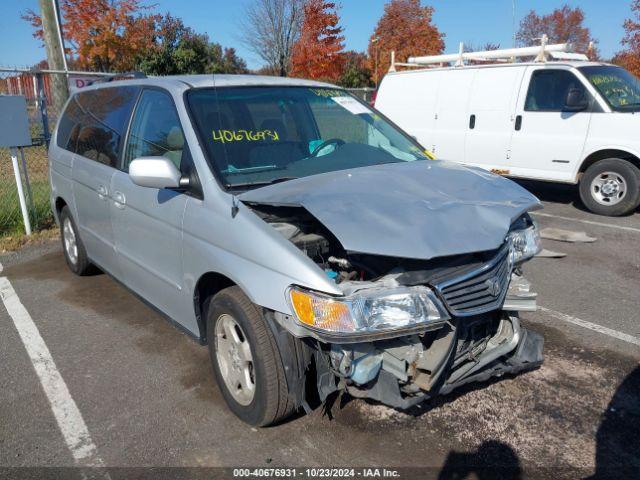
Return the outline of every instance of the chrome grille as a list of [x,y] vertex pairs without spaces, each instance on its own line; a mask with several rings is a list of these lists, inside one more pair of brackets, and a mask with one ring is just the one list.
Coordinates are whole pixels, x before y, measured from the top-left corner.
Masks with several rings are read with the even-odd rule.
[[497,309],[501,306],[507,291],[512,269],[508,244],[499,250],[498,254],[491,260],[478,269],[456,278],[435,285],[450,312],[457,316],[467,316],[486,312]]

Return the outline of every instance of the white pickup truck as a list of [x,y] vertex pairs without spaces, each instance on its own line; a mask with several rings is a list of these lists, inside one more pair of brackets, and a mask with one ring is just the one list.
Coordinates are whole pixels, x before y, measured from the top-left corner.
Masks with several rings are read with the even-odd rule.
[[582,201],[590,211],[603,215],[623,215],[634,211],[640,203],[640,80],[622,68],[604,63],[559,60],[521,63],[482,64],[424,68],[387,74],[382,80],[374,106],[441,159],[481,167],[499,174],[520,178],[578,184]]

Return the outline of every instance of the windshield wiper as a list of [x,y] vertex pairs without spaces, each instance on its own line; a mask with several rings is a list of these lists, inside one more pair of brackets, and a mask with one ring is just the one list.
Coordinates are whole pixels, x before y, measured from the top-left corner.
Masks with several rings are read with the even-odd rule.
[[240,183],[232,183],[234,184],[228,183],[224,186],[229,189],[237,189],[248,188],[254,186],[264,186],[282,182],[295,179],[299,177],[289,176],[287,177],[280,177],[272,179],[266,180],[260,180],[252,182]]

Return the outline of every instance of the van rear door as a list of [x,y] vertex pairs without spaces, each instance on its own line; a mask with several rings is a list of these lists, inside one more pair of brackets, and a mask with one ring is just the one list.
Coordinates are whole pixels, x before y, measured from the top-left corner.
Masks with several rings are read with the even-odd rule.
[[72,100],[77,102],[79,117],[72,135],[75,139],[75,155],[72,168],[73,190],[79,232],[91,261],[115,276],[119,274],[116,256],[114,233],[112,226],[109,205],[111,195],[110,188],[111,179],[116,171],[124,125],[137,95],[137,89],[133,87],[110,87],[79,92]]
[[511,175],[528,178],[570,182],[574,181],[573,174],[581,158],[592,115],[589,109],[581,111],[568,111],[565,107],[565,101],[568,91],[574,88],[583,90],[586,97],[592,101],[592,97],[582,82],[568,67],[558,66],[548,67],[527,67],[527,70],[516,109],[511,141],[509,165]]
[[464,163],[475,165],[488,169],[504,170],[508,161],[507,157],[513,128],[513,113],[516,106],[519,90],[526,67],[518,66],[479,67],[474,79],[469,106]]
[[443,72],[438,70],[432,71],[408,72],[386,75],[381,84],[377,97],[375,107],[404,130],[417,139],[420,144],[429,149],[434,149],[434,139],[435,117],[439,83]]

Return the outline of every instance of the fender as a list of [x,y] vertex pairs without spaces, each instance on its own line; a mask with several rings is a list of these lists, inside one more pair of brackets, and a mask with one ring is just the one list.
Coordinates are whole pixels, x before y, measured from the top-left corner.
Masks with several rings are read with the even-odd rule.
[[[627,145],[613,144],[607,144],[605,145],[600,145],[591,148],[587,151],[585,151],[583,157],[574,170],[573,175],[573,183],[576,184],[579,182],[580,176],[586,169],[585,162],[589,162],[592,157],[602,152],[613,151],[611,150],[622,152],[629,156],[634,157],[640,162],[640,150],[631,148]],[[609,158],[609,156],[605,154],[602,158]]]

